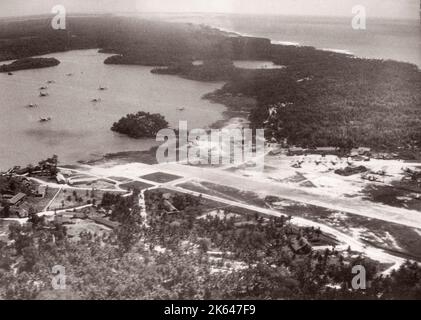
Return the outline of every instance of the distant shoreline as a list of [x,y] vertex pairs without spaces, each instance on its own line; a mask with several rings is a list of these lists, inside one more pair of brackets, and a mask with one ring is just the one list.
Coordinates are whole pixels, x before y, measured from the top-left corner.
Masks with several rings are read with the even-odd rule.
[[[266,35],[260,35],[253,33],[245,32],[241,32],[237,30],[223,27],[207,22],[202,24],[209,27],[231,35],[241,37],[264,38],[269,39],[273,45],[278,45],[298,47],[312,47],[318,50],[325,51],[347,55],[357,58],[362,59],[373,60],[377,60],[384,61],[389,60],[402,63],[407,63],[412,64],[417,66],[421,72],[421,64],[414,61],[400,60],[396,59],[377,57],[378,58],[356,54],[352,49],[348,48],[342,48],[342,49],[331,47],[322,47],[314,45],[305,45],[296,40],[277,40],[270,37]],[[416,19],[403,19],[397,20],[378,18],[371,18],[371,20],[376,21],[390,20],[395,24],[398,20],[402,23],[407,22],[420,22]],[[352,19],[349,17],[337,17],[338,19],[342,19],[347,18]],[[252,17],[261,15],[243,15]],[[310,17],[313,18],[330,18],[328,17]],[[298,17],[302,18],[305,16],[300,16]],[[284,17],[290,17],[288,16],[281,16]],[[196,21],[194,24],[198,24]]]
[[[178,76],[186,79],[207,82],[227,82],[223,88],[206,97],[210,101],[219,103],[230,109],[227,115],[232,118],[232,112],[248,116],[254,127],[269,129],[268,139],[276,141],[287,139],[289,144],[302,147],[338,147],[367,146],[382,152],[406,150],[412,153],[420,140],[416,106],[420,98],[419,71],[415,64],[397,62],[392,60],[361,59],[342,53],[328,52],[308,46],[295,46],[277,45],[268,37],[243,37],[238,33],[194,23],[177,23],[109,17],[85,20],[74,19],[71,46],[67,46],[67,34],[53,42],[45,41],[43,47],[38,46],[38,39],[30,38],[25,46],[26,52],[18,51],[12,45],[3,55],[34,55],[40,51],[56,52],[65,47],[67,52],[77,47],[81,49],[102,48],[101,52],[113,54],[112,64],[137,65],[166,65],[157,69],[155,73]],[[285,69],[263,70],[247,70],[233,66],[233,60],[252,60],[271,61],[276,65],[283,65]],[[133,45],[133,39],[146,40],[137,31],[147,27],[153,30],[148,33],[148,46]],[[103,41],[99,44],[95,41],[95,30],[99,27],[105,28]],[[45,26],[39,21],[33,24],[38,27],[41,38]],[[126,38],[115,32],[117,24],[121,29]],[[196,60],[206,61],[203,65],[193,65]],[[83,29],[87,32],[81,37],[78,32]]]

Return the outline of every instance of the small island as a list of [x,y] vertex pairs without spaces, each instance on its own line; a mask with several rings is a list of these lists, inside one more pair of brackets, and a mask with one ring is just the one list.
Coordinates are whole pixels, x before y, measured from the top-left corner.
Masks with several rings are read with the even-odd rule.
[[17,60],[10,64],[1,65],[0,68],[0,72],[10,72],[22,70],[44,68],[56,66],[60,64],[60,61],[54,58],[25,58]]
[[111,129],[112,131],[127,135],[132,138],[140,139],[141,138],[154,138],[160,130],[167,128],[169,124],[162,115],[158,114],[151,114],[148,112],[141,111],[135,114],[129,114],[119,120],[118,122],[114,123]]

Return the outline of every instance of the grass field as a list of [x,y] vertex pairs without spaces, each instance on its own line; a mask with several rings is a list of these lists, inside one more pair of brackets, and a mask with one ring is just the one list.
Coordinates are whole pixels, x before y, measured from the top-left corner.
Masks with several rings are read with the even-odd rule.
[[413,210],[421,211],[421,198],[417,199],[414,197],[415,193],[401,188],[397,188],[392,186],[385,186],[371,185],[364,189],[365,198],[371,201],[380,203],[388,205],[395,207],[405,208]]
[[140,178],[158,183],[167,183],[176,180],[181,179],[182,177],[175,175],[159,172],[155,172],[157,173],[154,173],[142,176]]
[[244,191],[229,187],[215,184],[209,182],[203,181],[195,181],[179,184],[178,187],[212,196],[215,196],[234,201],[238,201],[253,205],[261,206],[265,207],[266,205],[265,201],[256,194],[252,192]]

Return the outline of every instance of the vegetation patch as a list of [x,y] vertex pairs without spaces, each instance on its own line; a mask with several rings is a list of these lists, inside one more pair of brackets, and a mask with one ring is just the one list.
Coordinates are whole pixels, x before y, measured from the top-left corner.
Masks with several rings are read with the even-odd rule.
[[143,151],[130,151],[126,152],[110,153],[105,155],[100,158],[92,160],[86,161],[80,161],[81,164],[96,165],[101,164],[109,162],[128,163],[138,162],[151,165],[157,164],[156,153],[157,147],[154,147],[149,150]]
[[404,189],[391,186],[379,185],[369,185],[362,191],[365,196],[365,199],[376,202],[395,207],[421,211],[421,198],[419,193],[414,193],[410,191]]
[[234,201],[241,201],[250,204],[260,206],[265,206],[265,201],[256,194],[252,192],[243,191],[233,188],[212,183],[204,181],[196,182],[189,182],[178,185],[180,187],[197,192],[205,194],[212,196],[215,196]]
[[168,128],[168,123],[162,115],[158,114],[151,114],[147,112],[141,111],[135,114],[129,114],[124,117],[117,122],[113,124],[111,130],[123,134],[128,135],[129,137],[138,139],[141,138],[155,138],[157,134],[160,130]]
[[[72,209],[76,207],[80,207],[86,205],[97,205],[101,200],[103,196],[106,192],[99,190],[92,189],[90,190],[80,190],[66,189],[62,189],[55,199],[53,203],[50,205],[49,210],[55,210]],[[114,192],[120,194],[123,192]]]
[[60,64],[60,63],[61,62],[54,58],[24,58],[15,61],[7,65],[1,65],[0,68],[0,73],[3,72],[11,72],[20,70],[33,69],[44,68],[56,66]]
[[125,183],[120,185],[120,187],[126,190],[131,190],[136,189],[143,190],[154,186],[153,185],[149,184],[139,181],[132,181],[134,182]]

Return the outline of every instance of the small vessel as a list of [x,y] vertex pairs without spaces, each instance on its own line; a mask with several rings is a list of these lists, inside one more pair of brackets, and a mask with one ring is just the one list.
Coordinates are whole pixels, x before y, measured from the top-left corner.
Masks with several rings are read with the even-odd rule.
[[54,83],[56,82],[52,80],[48,80],[47,83],[50,84]]
[[47,122],[52,120],[52,118],[51,117],[43,118],[41,116],[39,121],[42,122]]
[[8,72],[9,77],[10,76],[15,75],[11,72]]
[[99,98],[95,98],[91,100],[91,102],[96,103],[101,101],[101,99]]
[[45,92],[40,92],[39,96],[42,97],[47,97],[49,94]]
[[72,74],[74,73],[67,73],[66,76],[70,76],[69,77],[74,75]]
[[49,88],[46,86],[42,86],[42,88],[41,86],[39,90],[46,90]]
[[98,89],[98,90],[103,91],[107,90],[107,88],[102,86],[101,85]]
[[26,106],[29,108],[35,108],[39,106],[36,104],[32,104],[32,103]]
[[183,107],[176,109],[179,111],[185,111],[185,108]]

